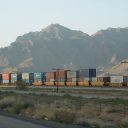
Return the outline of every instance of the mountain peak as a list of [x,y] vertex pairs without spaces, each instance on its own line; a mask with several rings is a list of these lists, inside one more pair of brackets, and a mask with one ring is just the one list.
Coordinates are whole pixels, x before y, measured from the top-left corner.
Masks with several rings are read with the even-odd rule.
[[54,30],[54,32],[58,30],[58,31],[67,30],[71,30],[57,23],[55,24],[51,24],[45,28],[41,30],[43,31],[41,32],[53,32]]
[[72,30],[59,24],[52,24],[46,27],[47,28],[42,29],[42,33],[43,31],[46,35],[47,33],[49,37],[60,39],[62,40],[64,38],[80,38],[86,36],[88,37],[88,34],[83,33],[82,31]]

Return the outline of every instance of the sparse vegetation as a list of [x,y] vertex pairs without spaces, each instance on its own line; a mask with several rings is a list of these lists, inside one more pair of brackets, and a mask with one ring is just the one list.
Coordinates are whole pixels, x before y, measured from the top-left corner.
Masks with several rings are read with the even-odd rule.
[[118,99],[98,99],[96,98],[88,99],[80,97],[74,97],[67,95],[61,97],[59,96],[38,95],[30,94],[29,95],[25,94],[24,95],[11,93],[1,93],[0,96],[0,108],[4,110],[5,111],[23,116],[30,117],[36,119],[51,120],[64,123],[71,124],[75,124],[83,126],[89,128],[127,128],[128,126],[128,100]]
[[16,89],[21,90],[27,90],[28,88],[28,84],[24,81],[17,81],[16,84]]

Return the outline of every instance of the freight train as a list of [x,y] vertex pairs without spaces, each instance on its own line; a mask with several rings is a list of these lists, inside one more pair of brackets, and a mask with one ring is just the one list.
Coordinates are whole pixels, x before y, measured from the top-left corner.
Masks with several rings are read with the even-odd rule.
[[97,76],[96,69],[81,69],[76,71],[68,70],[58,70],[50,72],[42,72],[24,73],[26,72],[18,73],[20,72],[12,73],[4,72],[0,74],[0,84],[3,85],[14,85],[18,82],[22,82],[23,81],[27,83],[28,85],[39,86],[76,86],[113,86],[128,86],[128,76],[110,75],[112,76]]

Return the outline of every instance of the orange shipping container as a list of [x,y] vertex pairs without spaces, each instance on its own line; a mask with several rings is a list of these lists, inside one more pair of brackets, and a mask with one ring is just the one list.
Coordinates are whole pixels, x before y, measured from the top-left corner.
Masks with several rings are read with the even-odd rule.
[[64,70],[58,70],[60,71],[56,71],[56,77],[61,78],[65,78],[66,71]]
[[2,73],[2,79],[5,80],[9,80],[9,73]]
[[54,79],[55,77],[55,72],[46,72],[46,78],[49,78]]

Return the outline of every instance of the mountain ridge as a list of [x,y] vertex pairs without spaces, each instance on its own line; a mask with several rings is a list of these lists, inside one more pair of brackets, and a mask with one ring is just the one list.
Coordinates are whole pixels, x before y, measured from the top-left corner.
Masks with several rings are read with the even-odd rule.
[[[61,25],[57,24],[52,24],[38,32],[30,32],[21,36],[17,37],[16,41],[10,44],[10,46],[4,48],[0,48],[0,65],[2,70],[10,67],[14,67],[21,71],[32,71],[49,70],[55,67],[62,68],[66,67],[70,67],[71,62],[73,66],[73,67],[77,69],[78,68],[93,67],[106,67],[113,66],[117,64],[122,60],[128,58],[127,54],[128,44],[128,28],[107,28],[109,29],[99,31],[100,34],[90,35],[78,30],[72,30]],[[29,64],[29,66],[26,65]]]

